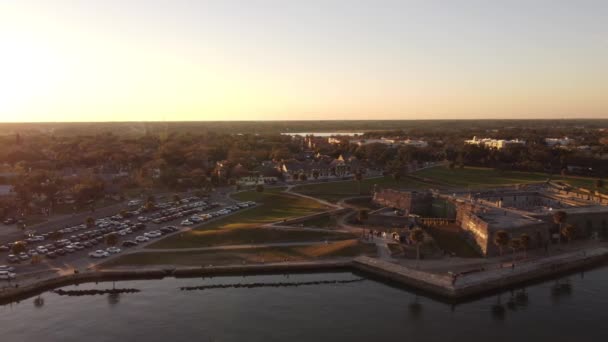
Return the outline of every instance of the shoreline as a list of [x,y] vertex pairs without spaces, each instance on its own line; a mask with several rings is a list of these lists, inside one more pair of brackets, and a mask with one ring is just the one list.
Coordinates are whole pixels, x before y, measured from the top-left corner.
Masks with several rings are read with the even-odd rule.
[[134,280],[155,280],[171,277],[180,278],[193,277],[294,273],[310,272],[349,271],[356,272],[424,292],[441,300],[461,301],[522,284],[538,281],[566,273],[599,265],[608,259],[608,248],[597,247],[545,258],[519,265],[513,269],[509,268],[485,271],[460,277],[453,283],[453,277],[446,273],[433,273],[419,270],[368,257],[359,257],[351,259],[267,264],[190,267],[177,267],[171,266],[132,270],[108,269],[58,276],[20,287],[6,288],[0,292],[0,305],[22,300],[53,289],[76,284],[105,281]]

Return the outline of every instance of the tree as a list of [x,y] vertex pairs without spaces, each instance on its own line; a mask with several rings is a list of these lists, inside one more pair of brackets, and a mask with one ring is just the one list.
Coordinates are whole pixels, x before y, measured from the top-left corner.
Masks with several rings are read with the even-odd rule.
[[527,258],[527,249],[528,249],[530,245],[531,239],[529,235],[525,233],[522,233],[519,238],[521,246],[524,252],[524,258]]
[[392,174],[394,180],[398,183],[400,181],[401,177],[401,173],[397,171],[398,172],[394,172],[393,175]]
[[259,192],[264,192],[264,186],[260,184],[256,186],[256,191]]
[[17,241],[19,242],[15,242],[12,247],[11,250],[13,254],[17,255],[26,251],[26,246],[25,242],[21,241]]
[[566,224],[561,231],[561,235],[562,233],[567,239],[569,244],[576,236],[577,230],[575,225],[570,224]]
[[56,231],[51,232],[50,237],[52,240],[56,241],[62,238],[63,234],[59,231],[58,230]]
[[153,211],[156,207],[155,203],[151,201],[147,201],[144,206],[145,211],[149,211],[147,212]]
[[118,235],[115,233],[111,233],[105,236],[105,241],[106,245],[111,246],[115,246],[118,242]]
[[361,183],[363,179],[363,174],[359,171],[357,171],[354,176],[355,180],[357,181],[358,187],[358,193],[361,194]]
[[515,258],[517,250],[521,248],[521,240],[517,238],[516,238],[509,240],[509,246],[512,250],[513,254],[512,259],[514,260],[511,262],[515,263]]
[[416,246],[416,253],[417,263],[419,263],[420,253],[420,246],[424,240],[424,233],[422,229],[418,227],[410,231],[409,238]]
[[174,194],[172,198],[173,202],[178,203],[181,201],[181,197],[177,194]]
[[369,217],[368,212],[368,211],[364,209],[359,209],[361,210],[358,210],[357,220],[361,223],[363,224],[368,218]]
[[302,181],[306,181],[307,179],[307,175],[303,173],[299,175],[299,180]]
[[559,231],[558,244],[561,244],[561,236],[563,225],[566,222],[567,218],[567,213],[564,211],[562,211],[561,210],[554,213],[553,218],[554,222],[559,225]]
[[312,175],[315,180],[317,180],[318,179],[320,174],[318,170],[313,170]]
[[508,246],[510,240],[510,236],[509,235],[506,231],[502,230],[498,230],[494,235],[494,243],[499,249],[499,254],[501,257],[503,253],[503,249]]
[[604,183],[602,179],[598,179],[595,181],[595,185],[599,190],[599,188],[603,188],[604,187]]
[[85,221],[85,223],[88,229],[89,228],[93,228],[95,225],[95,221],[93,217],[87,217]]

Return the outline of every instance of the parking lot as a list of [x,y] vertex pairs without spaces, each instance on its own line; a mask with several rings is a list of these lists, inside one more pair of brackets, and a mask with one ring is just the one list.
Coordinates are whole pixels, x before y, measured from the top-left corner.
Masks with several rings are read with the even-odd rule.
[[[194,196],[182,199],[179,203],[170,202],[158,203],[155,210],[146,212],[141,207],[125,212],[117,213],[111,216],[99,217],[92,222],[84,223],[28,237],[19,242],[13,241],[0,246],[0,258],[5,259],[7,264],[0,267],[0,280],[11,278],[16,275],[52,268],[81,269],[91,266],[109,256],[121,253],[126,249],[140,248],[163,236],[174,234],[187,229],[191,226],[203,224],[247,207],[254,206],[253,202],[237,203],[227,198],[221,202],[212,202],[208,199],[202,199]],[[14,254],[14,243],[26,244],[25,249],[22,253]],[[109,246],[108,241],[114,240],[113,246]]]

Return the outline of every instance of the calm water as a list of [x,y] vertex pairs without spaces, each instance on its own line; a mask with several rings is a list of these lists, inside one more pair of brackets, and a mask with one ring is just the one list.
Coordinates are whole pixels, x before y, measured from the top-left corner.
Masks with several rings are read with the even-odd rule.
[[[528,287],[523,294],[506,292],[499,297],[504,312],[495,308],[499,296],[493,296],[467,303],[452,306],[371,280],[357,282],[286,287],[224,288],[184,291],[179,287],[241,283],[309,282],[359,279],[360,275],[345,273],[303,274],[286,276],[274,275],[204,279],[174,279],[116,282],[116,288],[136,288],[142,292],[118,295],[64,296],[49,292],[42,295],[43,305],[34,298],[0,308],[0,341],[303,341],[492,341],[601,341],[608,340],[608,266],[599,269]],[[63,290],[112,289],[112,282],[67,287]]]
[[339,135],[344,136],[352,136],[365,134],[362,132],[296,132],[294,133],[280,133],[283,135],[298,136],[296,135],[304,136],[308,135],[312,135],[320,137],[324,137],[339,136]]

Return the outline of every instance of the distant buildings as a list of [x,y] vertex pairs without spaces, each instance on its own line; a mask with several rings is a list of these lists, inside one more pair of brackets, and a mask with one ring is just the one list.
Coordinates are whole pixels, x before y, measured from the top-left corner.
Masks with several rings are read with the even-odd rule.
[[389,138],[380,138],[360,139],[362,138],[346,140],[343,138],[331,137],[327,139],[329,144],[339,144],[347,141],[351,144],[361,146],[378,143],[386,145],[390,147],[399,146],[410,146],[422,148],[428,146],[427,142],[421,140],[401,139],[397,138],[393,139]]
[[546,137],[545,142],[549,147],[560,146],[566,146],[571,145],[575,143],[575,140],[567,137],[563,137],[565,138],[547,138]]
[[502,139],[484,138],[480,138],[474,137],[470,140],[465,140],[465,144],[476,145],[499,150],[504,148],[508,146],[519,145],[525,145],[526,143],[525,141],[517,139],[511,140]]

